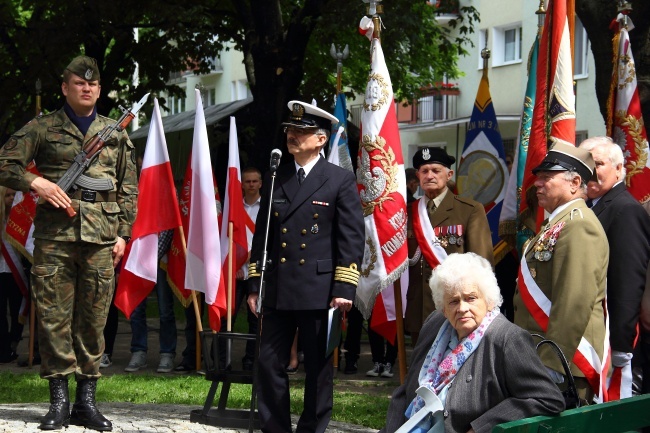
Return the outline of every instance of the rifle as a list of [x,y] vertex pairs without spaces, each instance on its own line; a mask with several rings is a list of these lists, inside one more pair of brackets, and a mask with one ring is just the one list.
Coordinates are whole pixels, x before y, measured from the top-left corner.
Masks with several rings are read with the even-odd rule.
[[[111,179],[95,179],[83,174],[88,167],[96,159],[103,149],[106,142],[115,131],[122,132],[129,124],[144,104],[148,98],[149,92],[142,99],[129,110],[119,106],[123,114],[115,123],[104,128],[85,144],[82,150],[74,159],[72,164],[57,183],[58,186],[70,196],[80,188],[98,191],[108,191],[112,190],[114,186]],[[72,217],[77,214],[70,205],[65,210],[68,216]]]

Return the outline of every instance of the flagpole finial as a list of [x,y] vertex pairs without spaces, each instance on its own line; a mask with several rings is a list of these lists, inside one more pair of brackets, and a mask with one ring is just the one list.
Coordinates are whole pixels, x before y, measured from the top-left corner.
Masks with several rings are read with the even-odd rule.
[[342,85],[341,80],[342,82],[342,65],[343,61],[349,57],[349,46],[346,44],[342,52],[339,45],[338,50],[332,42],[330,50],[330,54],[337,62],[337,94],[341,92]]
[[379,3],[383,0],[363,0],[364,3],[368,3],[367,14],[368,15],[372,16],[372,20],[374,25],[374,29],[373,38],[380,39],[381,23],[381,19],[379,15],[383,13],[383,6]]
[[491,51],[487,48],[483,48],[481,51],[481,56],[483,59],[483,73],[485,74],[487,73],[488,65],[488,61],[491,55]]
[[383,12],[383,7],[384,6],[379,3],[383,0],[363,0],[364,3],[368,3],[367,14],[373,16],[384,13]]
[[539,6],[537,11],[535,13],[538,17],[538,30],[541,35],[541,30],[543,26],[545,15],[547,12],[544,6],[544,0],[540,0]]
[[624,13],[626,14],[633,10],[630,2],[625,0],[619,0],[618,3],[619,3],[618,10],[619,13]]

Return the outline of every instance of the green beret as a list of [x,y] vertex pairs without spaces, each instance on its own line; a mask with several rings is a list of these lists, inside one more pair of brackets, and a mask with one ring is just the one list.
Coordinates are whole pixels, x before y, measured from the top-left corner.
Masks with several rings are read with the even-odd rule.
[[79,56],[74,58],[65,69],[80,77],[88,81],[97,81],[100,79],[100,75],[96,60],[93,58],[85,56]]

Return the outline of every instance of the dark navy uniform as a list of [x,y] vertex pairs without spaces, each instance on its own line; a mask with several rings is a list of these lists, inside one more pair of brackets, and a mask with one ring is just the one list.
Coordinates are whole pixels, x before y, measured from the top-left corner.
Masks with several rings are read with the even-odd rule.
[[[291,346],[296,329],[300,329],[299,336],[305,357],[306,382],[305,387],[305,409],[298,424],[298,431],[324,431],[331,415],[333,370],[330,357],[326,356],[327,313],[331,299],[337,297],[354,300],[357,282],[350,281],[349,275],[354,273],[363,256],[364,222],[354,174],[320,158],[300,186],[294,163],[278,168],[273,194],[268,243],[268,257],[270,261],[265,273],[266,285],[263,294],[263,318],[259,364],[260,396],[259,409],[264,431],[291,431],[288,382],[284,367],[288,364]],[[251,293],[258,293],[260,280],[258,264],[262,258],[269,200],[263,199],[256,226],[251,255]],[[261,197],[269,197],[271,180],[267,175]]]

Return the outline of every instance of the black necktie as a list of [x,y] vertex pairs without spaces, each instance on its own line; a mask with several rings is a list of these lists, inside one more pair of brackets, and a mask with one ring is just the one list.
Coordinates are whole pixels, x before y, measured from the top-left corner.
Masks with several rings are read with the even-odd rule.
[[586,201],[586,205],[590,208],[592,208],[593,204],[593,200],[591,199],[587,199]]
[[298,180],[299,184],[302,184],[306,176],[305,177],[305,172],[303,168],[299,168],[299,169],[297,173],[298,177]]

